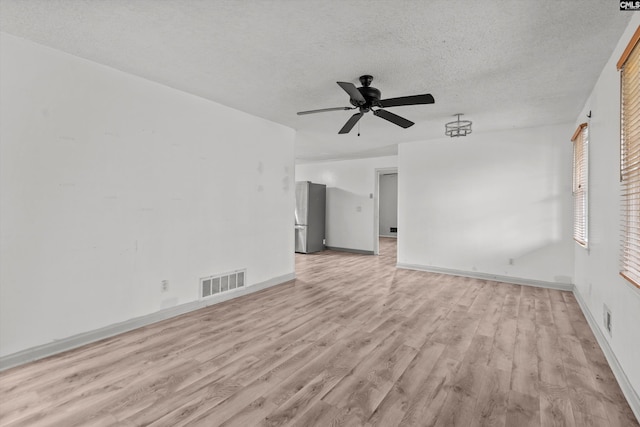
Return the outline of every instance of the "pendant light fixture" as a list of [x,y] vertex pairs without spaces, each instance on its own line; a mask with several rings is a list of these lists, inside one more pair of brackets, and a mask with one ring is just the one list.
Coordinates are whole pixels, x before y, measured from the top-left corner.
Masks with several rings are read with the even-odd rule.
[[460,116],[464,114],[458,113],[453,116],[457,116],[457,120],[445,124],[445,134],[450,137],[455,137],[466,136],[472,132],[471,125],[472,127],[472,122],[467,120],[460,120]]

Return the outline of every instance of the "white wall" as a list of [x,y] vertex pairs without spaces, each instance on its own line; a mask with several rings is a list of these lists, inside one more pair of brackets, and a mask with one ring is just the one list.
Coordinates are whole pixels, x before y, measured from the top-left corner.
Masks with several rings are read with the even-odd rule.
[[573,131],[572,124],[556,126],[474,134],[455,139],[445,137],[437,140],[400,144],[398,157],[399,177],[398,264],[405,266],[429,269],[440,269],[563,284],[572,283],[573,259],[571,206],[571,145],[568,141]]
[[[6,355],[198,299],[198,278],[246,267],[248,286],[293,274],[294,130],[151,82],[4,34],[0,51],[1,191],[0,355]],[[161,280],[169,281],[169,291],[161,292]]]
[[[589,311],[635,390],[636,395],[640,395],[640,290],[634,287],[619,275],[620,257],[620,185],[619,181],[620,101],[620,77],[615,65],[640,22],[640,14],[635,13],[630,23],[605,67],[575,124],[587,122],[586,114],[591,111],[589,150],[589,249],[575,245],[575,283],[577,292]],[[603,303],[611,309],[613,326],[612,337],[603,331]]]
[[370,197],[375,191],[376,169],[394,167],[398,165],[396,156],[361,159],[303,164],[296,165],[296,181],[310,181],[327,185],[326,245],[331,247],[371,252],[375,251],[374,240],[374,200]]
[[397,232],[390,232],[391,228],[397,228],[398,206],[397,202],[398,200],[398,173],[391,173],[387,174],[382,174],[379,179],[379,235],[384,236],[397,237]]

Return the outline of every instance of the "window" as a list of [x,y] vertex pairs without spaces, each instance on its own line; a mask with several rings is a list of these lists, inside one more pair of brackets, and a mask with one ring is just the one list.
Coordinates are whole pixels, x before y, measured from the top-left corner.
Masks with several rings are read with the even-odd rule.
[[635,285],[640,288],[640,47],[638,47],[640,36],[640,28],[639,26],[629,44],[618,62],[617,66],[621,73],[621,114],[620,163],[622,234],[621,275]]
[[588,129],[587,122],[579,125],[571,140],[573,143],[573,188],[574,210],[574,238],[581,246],[587,246],[588,216],[587,193],[588,171],[587,173],[588,159]]

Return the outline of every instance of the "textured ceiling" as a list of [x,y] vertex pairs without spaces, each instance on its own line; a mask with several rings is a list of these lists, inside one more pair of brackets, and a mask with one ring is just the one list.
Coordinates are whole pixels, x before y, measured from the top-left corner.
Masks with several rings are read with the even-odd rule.
[[[443,137],[445,124],[458,111],[474,122],[474,132],[518,128],[574,121],[632,14],[619,11],[617,2],[598,0],[481,0],[477,1],[363,0],[0,0],[0,30],[286,125],[297,130],[296,157],[300,160],[346,158],[393,154],[399,142]],[[429,93],[435,97],[436,104],[389,109],[417,123],[406,131],[368,113],[360,122],[361,137],[357,136],[357,126],[349,135],[336,135],[353,111],[337,111],[297,117],[296,111],[348,105],[348,97],[335,81],[350,81],[358,85],[359,75],[373,74],[373,86],[381,90],[384,98]]]

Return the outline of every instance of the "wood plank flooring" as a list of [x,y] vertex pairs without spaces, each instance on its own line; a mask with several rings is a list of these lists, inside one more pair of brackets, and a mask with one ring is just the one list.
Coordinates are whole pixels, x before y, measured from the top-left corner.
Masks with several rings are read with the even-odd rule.
[[395,269],[395,239],[382,238],[380,257],[327,251],[311,255],[296,255],[297,280],[0,373],[0,426],[376,426],[639,426],[635,419],[572,293],[430,273]]

